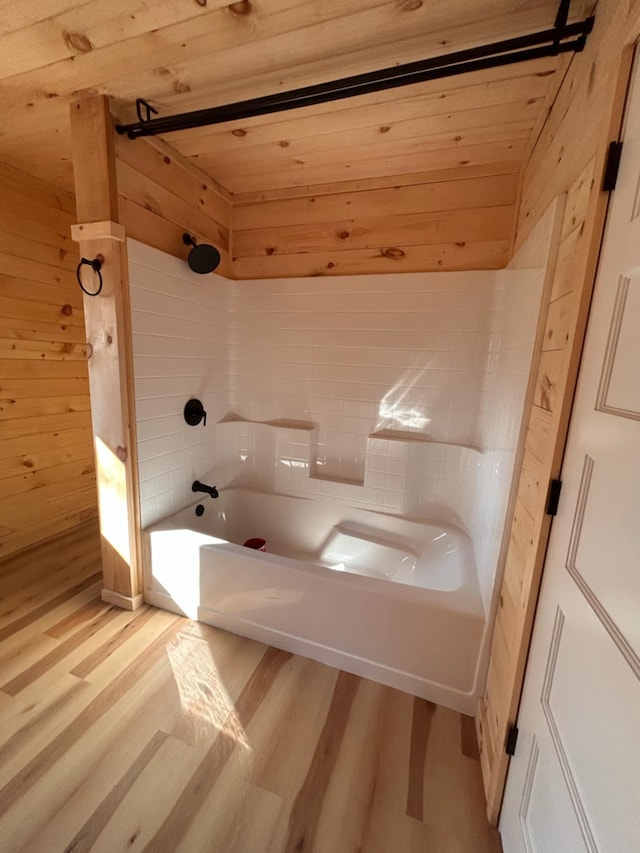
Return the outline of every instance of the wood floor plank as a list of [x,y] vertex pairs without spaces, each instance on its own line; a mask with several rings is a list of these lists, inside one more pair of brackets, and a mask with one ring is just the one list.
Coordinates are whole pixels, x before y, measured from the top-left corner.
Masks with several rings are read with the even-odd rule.
[[117,632],[96,648],[69,671],[71,674],[81,679],[85,679],[98,667],[118,649],[122,647],[133,635],[144,628],[155,613],[153,608],[147,607],[131,615]]
[[302,658],[295,658],[288,678],[282,681],[278,695],[267,696],[259,715],[248,731],[252,752],[252,763],[248,777],[250,782],[275,794],[289,803],[293,801],[305,778],[312,760],[316,744],[324,725],[340,671]]
[[[165,723],[171,723],[174,716],[181,713],[176,694],[171,688],[171,672],[164,657],[153,663],[131,688],[124,700],[114,704],[90,727],[69,743],[64,753],[49,769],[0,820],[0,832],[6,832],[5,825],[11,825],[15,850],[24,852],[62,850],[78,833],[87,819],[109,795],[147,742],[150,732],[162,731]],[[30,812],[34,815],[26,827],[15,827],[15,815]],[[195,767],[195,760],[191,768],[185,767],[185,775]]]
[[[13,554],[7,558],[0,558],[0,582],[4,590],[14,582],[16,577],[33,579],[47,575],[51,569],[59,569],[70,562],[85,562],[85,567],[88,560],[99,560],[100,549],[97,522],[92,520],[80,524],[68,531],[37,545]],[[22,428],[18,434],[25,434]]]
[[475,760],[480,761],[479,745],[477,740],[475,719],[470,716],[462,714],[460,717],[460,741],[462,754],[467,757]]
[[499,848],[498,833],[481,819],[486,811],[483,793],[477,790],[473,781],[476,777],[478,761],[462,754],[460,735],[460,715],[454,716],[438,707],[433,717],[425,764],[424,801],[425,822],[429,825],[431,842],[435,845],[448,843],[453,851],[472,849],[478,853],[487,853]]
[[[279,828],[284,818],[285,824],[288,810],[284,801],[273,793],[248,782],[230,761],[225,767],[204,806],[188,828],[177,849],[181,853],[193,853],[197,851],[259,851],[263,853],[281,853],[283,848]],[[223,821],[218,818],[221,813],[227,818]],[[150,853],[153,848],[147,846],[146,851]]]
[[[168,736],[164,731],[156,731],[150,740],[127,769],[121,778],[64,849],[65,853],[88,853],[122,801],[142,772],[154,757],[165,742]],[[133,836],[129,834],[129,842]]]
[[3,626],[34,609],[62,591],[66,587],[70,587],[75,583],[88,578],[89,574],[101,576],[99,563],[93,564],[91,573],[87,572],[87,566],[84,560],[74,560],[48,572],[33,576],[27,575],[16,577],[11,585],[3,580],[2,586],[3,592],[3,598],[0,610],[0,622]]
[[27,609],[27,612],[0,628],[0,642],[28,626],[42,616],[54,610],[61,604],[71,599],[80,592],[94,585],[100,578],[100,573],[93,573],[55,595],[32,609]]
[[39,779],[61,758],[72,744],[98,720],[113,705],[124,696],[138,681],[146,669],[164,654],[167,641],[177,633],[177,627],[172,625],[137,658],[86,707],[82,710],[56,738],[31,761],[26,764],[11,782],[0,789],[0,815],[20,799],[29,788]]
[[93,619],[103,611],[104,605],[99,594],[98,594],[56,623],[44,632],[53,639],[59,639],[79,626]]
[[471,719],[401,692],[146,605],[134,612],[116,610],[100,600],[99,540],[93,524],[7,560],[0,569],[0,673],[0,850],[15,853],[290,853],[500,853],[499,837],[486,823],[476,740]]
[[106,687],[123,673],[132,660],[136,659],[164,633],[173,627],[176,632],[184,630],[185,620],[173,614],[150,607],[150,614],[143,608],[134,613],[134,622],[139,617],[145,623],[140,631],[129,630],[131,614],[123,619],[122,628],[127,632],[121,635],[117,630],[100,645],[94,644],[79,650],[78,661],[74,662],[71,674],[100,686]]
[[212,633],[203,630],[201,636],[181,632],[178,636],[181,641],[168,649],[169,660],[180,699],[182,714],[176,725],[168,732],[173,736],[204,750],[209,748],[221,732],[246,745],[247,736],[235,706],[238,699],[260,662],[266,649],[262,644],[248,642],[236,635],[211,629]]
[[[91,848],[92,853],[137,853],[148,848],[151,839],[162,823],[173,803],[187,784],[190,777],[197,767],[201,756],[185,743],[168,736],[128,790]],[[171,848],[154,848],[159,850]]]
[[15,731],[4,740],[0,749],[0,785],[8,784],[25,764],[33,760],[68,724],[69,718],[75,716],[91,701],[95,694],[90,685],[75,679],[61,679],[62,690],[38,708],[37,712],[25,719],[22,726],[17,727]]
[[291,853],[313,847],[323,801],[338,755],[351,710],[360,682],[358,677],[341,671],[337,680],[329,710],[306,777],[292,805],[287,836],[284,848],[285,853]]
[[420,821],[424,820],[423,806],[424,776],[425,761],[432,720],[436,706],[432,703],[414,696],[413,705],[413,716],[410,749],[410,759],[406,815]]
[[411,734],[413,725],[413,706],[414,698],[399,691],[390,691],[386,696],[382,712],[384,716],[384,736],[380,742],[375,783],[371,795],[369,818],[364,828],[362,846],[369,853],[384,853],[388,850],[430,850],[427,845],[428,835],[426,826],[421,822],[406,816],[407,795],[409,780]]
[[[235,748],[198,814],[193,817],[179,848],[186,853],[196,850],[247,850],[282,851],[286,837],[290,807],[308,772],[318,738],[324,725],[339,671],[299,657],[293,657],[278,677],[276,686],[269,690],[250,722],[243,728]],[[219,821],[219,814],[225,814],[226,821]]]
[[2,685],[0,689],[9,695],[15,696],[43,675],[50,671],[56,665],[84,643],[94,637],[105,626],[117,618],[122,613],[117,607],[110,607],[99,611],[89,623],[75,633],[18,675]]
[[316,847],[320,850],[331,850],[337,853],[368,849],[367,837],[375,791],[387,769],[381,762],[388,733],[387,729],[394,719],[393,712],[395,703],[398,699],[405,705],[411,697],[362,678],[352,709],[349,722],[344,734],[340,751],[324,797],[321,815],[316,832]]
[[[189,824],[192,813],[196,815],[206,798],[208,785],[213,784],[228,760],[236,744],[233,731],[227,732],[223,729],[203,758],[194,775],[149,845],[149,849],[176,849]],[[284,665],[291,659],[291,654],[272,648],[268,648],[238,699],[236,705],[235,712],[242,726],[246,726],[249,722]]]

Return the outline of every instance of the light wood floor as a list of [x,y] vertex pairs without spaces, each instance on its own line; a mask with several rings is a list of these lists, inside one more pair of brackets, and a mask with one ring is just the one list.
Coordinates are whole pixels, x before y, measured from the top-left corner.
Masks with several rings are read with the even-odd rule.
[[132,614],[101,603],[98,543],[95,528],[88,527],[7,561],[0,569],[0,848],[1,852],[122,851],[249,853],[304,851],[318,853],[494,853],[501,849],[497,834],[487,826],[472,721],[431,703],[269,647],[146,606]]

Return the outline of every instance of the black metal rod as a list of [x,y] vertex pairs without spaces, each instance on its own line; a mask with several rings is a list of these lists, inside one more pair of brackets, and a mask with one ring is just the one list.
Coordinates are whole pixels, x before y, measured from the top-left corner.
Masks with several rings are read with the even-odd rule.
[[554,25],[555,29],[560,29],[566,26],[569,14],[571,0],[560,0],[558,9]]
[[249,118],[313,105],[489,68],[498,67],[573,51],[578,52],[584,48],[587,34],[592,31],[594,18],[590,17],[580,22],[445,55],[289,91],[215,107],[123,125],[117,125],[116,130],[132,139]]

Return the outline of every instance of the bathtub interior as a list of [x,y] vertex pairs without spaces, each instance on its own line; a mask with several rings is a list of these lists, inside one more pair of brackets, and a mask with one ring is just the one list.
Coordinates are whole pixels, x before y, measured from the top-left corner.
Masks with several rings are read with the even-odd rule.
[[[480,650],[487,625],[468,536],[457,528],[321,501],[314,501],[240,488],[221,490],[219,499],[203,498],[146,530],[145,597],[150,603],[389,685],[467,713],[474,712]],[[250,537],[268,541],[265,554],[242,545]],[[203,514],[196,514],[197,505],[206,507]]]
[[[204,498],[170,518],[170,526],[198,531],[215,538],[218,544],[225,542],[240,546],[253,537],[266,540],[266,553],[321,566],[337,572],[365,576],[432,590],[451,592],[464,589],[466,598],[480,600],[473,563],[472,547],[467,534],[451,525],[432,524],[387,514],[339,506],[329,501],[315,501],[263,493],[250,489],[232,488],[220,492],[219,499]],[[204,513],[198,517],[195,506],[204,507]]]

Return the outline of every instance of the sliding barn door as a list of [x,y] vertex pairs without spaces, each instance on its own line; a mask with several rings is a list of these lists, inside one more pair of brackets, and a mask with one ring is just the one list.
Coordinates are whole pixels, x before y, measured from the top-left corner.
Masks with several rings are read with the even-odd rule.
[[608,220],[562,474],[563,488],[549,546],[518,724],[517,750],[510,767],[501,821],[505,853],[557,853],[620,853],[640,850],[640,77],[636,73],[629,102],[620,172]]

